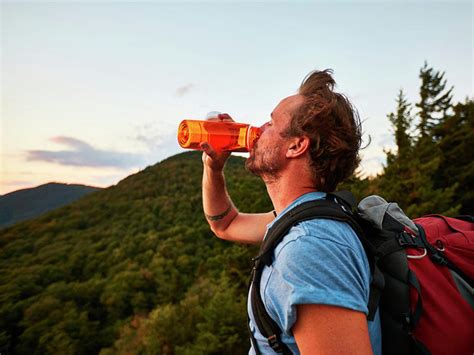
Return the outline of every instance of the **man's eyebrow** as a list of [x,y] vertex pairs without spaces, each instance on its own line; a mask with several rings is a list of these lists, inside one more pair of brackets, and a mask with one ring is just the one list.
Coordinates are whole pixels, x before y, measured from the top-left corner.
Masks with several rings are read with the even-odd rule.
[[271,118],[273,118],[273,111],[271,114]]

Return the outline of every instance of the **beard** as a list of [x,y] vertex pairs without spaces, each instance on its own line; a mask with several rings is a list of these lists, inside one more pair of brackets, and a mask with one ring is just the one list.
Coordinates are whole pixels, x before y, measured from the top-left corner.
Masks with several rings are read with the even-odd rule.
[[277,180],[283,167],[283,160],[281,159],[280,148],[276,144],[272,147],[259,149],[258,142],[257,140],[251,152],[249,157],[246,161],[245,166],[248,171],[253,174],[260,177],[265,181],[270,182]]

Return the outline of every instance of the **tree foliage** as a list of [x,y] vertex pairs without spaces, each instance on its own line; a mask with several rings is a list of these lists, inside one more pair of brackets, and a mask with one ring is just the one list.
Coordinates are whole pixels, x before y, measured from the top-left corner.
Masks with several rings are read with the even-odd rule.
[[[447,81],[442,73],[433,69],[426,62],[420,72],[420,101],[415,105],[419,110],[416,115],[418,119],[418,136],[412,137],[411,133],[414,129],[413,124],[414,118],[411,114],[411,104],[407,102],[401,89],[396,101],[397,105],[395,112],[387,115],[394,129],[394,133],[397,149],[393,151],[386,151],[387,159],[383,173],[374,180],[377,192],[389,200],[398,202],[408,215],[414,218],[426,214],[435,212],[447,215],[456,215],[462,210],[467,210],[466,201],[459,199],[460,193],[456,194],[459,189],[459,177],[464,166],[453,162],[449,148],[449,144],[463,144],[459,141],[454,143],[452,138],[461,127],[454,123],[448,124],[451,119],[450,111],[454,108],[451,105],[453,87],[446,91]],[[453,179],[446,179],[445,169],[452,164]],[[467,152],[457,159],[465,163]],[[468,173],[466,179],[472,178],[473,173]],[[467,112],[465,121],[470,120]],[[463,109],[458,105],[458,111]]]
[[447,81],[444,77],[445,73],[437,71],[433,68],[429,67],[426,61],[420,71],[419,78],[421,79],[420,94],[420,100],[416,105],[419,109],[419,116],[420,118],[418,127],[421,137],[424,137],[432,133],[433,128],[438,124],[440,119],[445,116],[451,107],[452,93],[453,87],[446,89]]

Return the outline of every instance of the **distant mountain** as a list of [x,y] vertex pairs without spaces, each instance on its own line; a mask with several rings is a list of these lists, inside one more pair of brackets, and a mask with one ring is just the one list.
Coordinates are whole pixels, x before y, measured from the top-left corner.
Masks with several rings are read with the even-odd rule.
[[23,189],[9,193],[5,195],[0,195],[0,228],[12,225],[16,223],[34,218],[44,213],[63,206],[75,201],[88,194],[95,191],[100,190],[100,188],[75,184],[49,183],[33,188]]

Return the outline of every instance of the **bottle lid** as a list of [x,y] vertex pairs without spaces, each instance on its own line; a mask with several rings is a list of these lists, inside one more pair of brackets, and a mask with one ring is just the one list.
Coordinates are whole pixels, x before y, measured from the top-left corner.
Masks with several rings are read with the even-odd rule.
[[178,130],[178,142],[182,148],[186,148],[190,147],[194,143],[201,141],[202,133],[201,126],[198,122],[191,120],[183,120],[180,124]]

